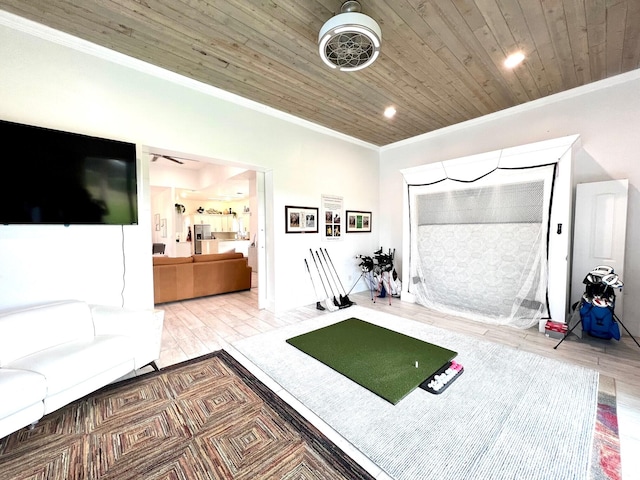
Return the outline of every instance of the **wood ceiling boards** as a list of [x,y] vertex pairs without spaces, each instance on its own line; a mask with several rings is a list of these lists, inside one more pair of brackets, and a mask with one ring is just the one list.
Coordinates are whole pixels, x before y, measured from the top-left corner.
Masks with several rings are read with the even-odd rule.
[[[640,0],[361,0],[362,12],[377,21],[382,30],[381,56],[368,68],[355,72],[338,72],[323,65],[317,50],[317,35],[324,22],[339,12],[342,2],[325,0],[248,1],[244,0],[0,0],[1,9],[78,37],[370,143],[382,146],[639,68],[640,64]],[[527,59],[512,71],[502,65],[507,54],[522,49]],[[399,112],[391,121],[383,116],[384,108],[393,104]]]

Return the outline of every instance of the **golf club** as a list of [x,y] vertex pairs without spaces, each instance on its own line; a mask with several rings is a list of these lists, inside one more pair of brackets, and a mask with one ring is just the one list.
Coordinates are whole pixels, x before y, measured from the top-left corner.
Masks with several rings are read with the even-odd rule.
[[324,303],[326,307],[329,311],[334,311],[338,310],[338,307],[332,303],[330,299],[328,297],[328,293],[320,272],[318,265],[313,254],[312,250],[310,249],[311,256],[313,260],[324,290],[327,297],[324,301]]
[[[340,292],[339,296],[341,305],[350,306],[354,303],[348,297],[345,289],[340,279],[337,271],[332,261],[326,248],[325,248],[323,253],[321,248],[320,251],[328,266],[330,263],[331,268],[328,269],[332,274],[332,279],[335,274],[335,277],[334,281],[336,284],[336,288],[338,288],[338,283],[345,294],[344,297]],[[326,257],[324,256],[326,252]],[[337,283],[335,280],[337,278]]]
[[[316,299],[318,298],[317,290],[314,282],[308,264],[306,257],[304,260],[306,267],[310,277]],[[316,303],[316,308],[319,310],[325,310],[325,306],[324,308],[319,300]]]
[[[316,251],[316,255],[317,255],[324,272],[327,277],[327,281],[329,282],[330,288],[334,296],[334,302],[338,302],[336,304],[342,308],[345,306],[342,301],[338,301],[338,300],[335,294],[335,291],[338,291],[338,295],[341,297],[336,283],[331,270],[328,265],[324,254],[321,249]],[[322,254],[322,259],[320,259],[320,254]],[[334,291],[334,285],[337,289]]]
[[[330,281],[324,266],[320,258],[319,252],[315,251],[316,255],[324,273],[324,275],[327,280],[327,284],[328,284],[332,294],[333,294],[333,301],[334,305],[340,308],[341,306],[337,299],[333,290],[333,287]],[[312,254],[313,256],[313,251]]]
[[[316,254],[321,265],[330,287],[333,294],[333,301],[338,307],[343,308],[349,307],[352,305],[347,304],[342,301],[342,295],[340,295],[340,291],[337,284],[332,272],[327,263],[327,260],[324,255],[324,253],[321,248],[319,251],[320,253],[316,249]],[[335,293],[337,290],[340,301]],[[320,259],[320,254],[322,254],[322,259]],[[336,289],[333,288],[335,284]]]

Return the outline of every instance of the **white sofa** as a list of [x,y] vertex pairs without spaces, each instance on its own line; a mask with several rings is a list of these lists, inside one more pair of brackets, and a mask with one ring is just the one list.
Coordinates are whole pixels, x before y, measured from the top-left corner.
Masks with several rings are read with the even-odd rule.
[[0,438],[38,421],[41,417],[114,381],[137,369],[150,365],[157,369],[155,361],[159,358],[164,312],[151,310],[132,310],[115,307],[90,305],[82,301],[67,300],[0,311]]

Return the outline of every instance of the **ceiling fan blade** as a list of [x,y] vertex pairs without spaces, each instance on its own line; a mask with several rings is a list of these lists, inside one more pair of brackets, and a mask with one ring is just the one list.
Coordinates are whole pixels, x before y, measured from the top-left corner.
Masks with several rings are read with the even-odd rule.
[[163,157],[169,160],[179,164],[184,164],[184,162],[173,157],[165,155],[163,155]]
[[152,156],[151,162],[155,162],[160,158],[162,158],[173,162],[181,165],[185,163],[185,161],[194,162],[198,163],[199,161],[198,160],[181,157],[172,156],[158,153],[150,153],[152,152],[148,153]]

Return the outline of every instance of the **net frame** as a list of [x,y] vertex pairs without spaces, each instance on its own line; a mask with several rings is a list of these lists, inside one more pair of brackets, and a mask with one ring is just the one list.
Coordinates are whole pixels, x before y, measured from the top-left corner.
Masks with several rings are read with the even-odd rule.
[[[408,291],[415,296],[417,303],[447,313],[470,318],[488,323],[514,326],[518,328],[529,328],[538,323],[541,318],[549,318],[548,287],[548,250],[554,183],[557,172],[557,162],[540,165],[510,168],[496,166],[485,173],[473,178],[463,166],[458,171],[459,178],[452,178],[443,165],[443,175],[430,182],[417,184],[407,184],[409,202],[410,236],[409,268],[410,268]],[[459,278],[459,273],[430,271],[421,252],[418,235],[424,215],[417,203],[417,198],[422,195],[463,195],[471,191],[488,193],[491,189],[538,183],[542,189],[542,203],[536,219],[538,227],[530,227],[535,224],[526,215],[515,222],[506,221],[514,215],[498,216],[495,221],[479,220],[480,230],[492,230],[483,226],[489,225],[504,226],[505,231],[514,230],[513,224],[527,225],[531,235],[536,239],[524,256],[525,260],[512,303],[504,306],[505,299],[501,298],[495,314],[491,312],[491,301],[488,308],[463,308],[464,301],[454,301],[470,293],[463,290],[451,292],[451,298],[442,298],[442,291],[438,292],[433,278],[440,279]],[[445,218],[434,224],[447,225],[446,215],[439,211],[434,217]],[[456,212],[470,226],[473,222],[465,212]],[[486,270],[491,275],[491,267]],[[513,293],[514,288],[506,290]],[[490,278],[495,281],[500,279]]]

